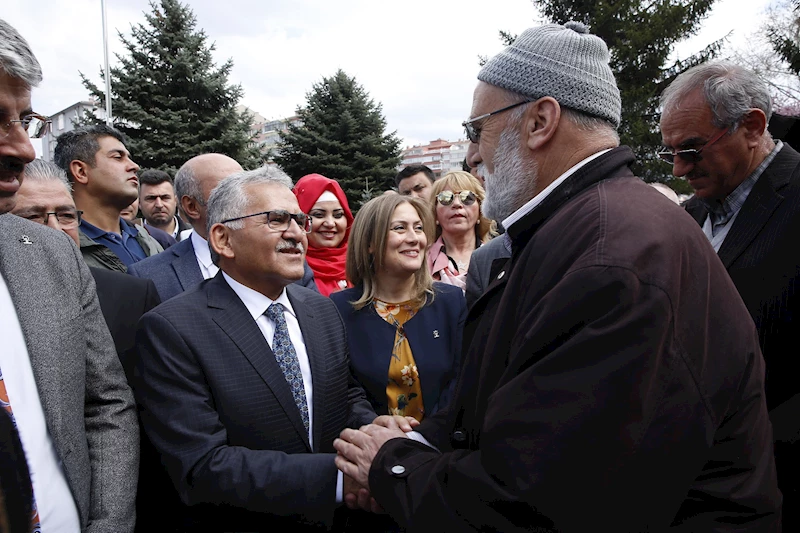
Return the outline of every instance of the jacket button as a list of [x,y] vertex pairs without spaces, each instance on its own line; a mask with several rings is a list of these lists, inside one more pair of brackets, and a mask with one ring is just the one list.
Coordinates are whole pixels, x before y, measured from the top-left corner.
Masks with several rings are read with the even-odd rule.
[[505,273],[505,271],[502,271],[498,274],[497,279],[499,280],[503,278]]
[[391,468],[391,472],[395,475],[400,475],[404,474],[406,469],[401,465],[396,465]]
[[465,432],[465,431],[459,429],[453,432],[452,439],[457,442],[462,443],[466,441],[467,440],[467,436]]

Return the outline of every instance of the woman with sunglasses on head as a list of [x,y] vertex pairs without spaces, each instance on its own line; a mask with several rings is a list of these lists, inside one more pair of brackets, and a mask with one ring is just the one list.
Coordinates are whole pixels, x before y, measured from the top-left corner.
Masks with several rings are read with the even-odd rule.
[[312,223],[311,231],[308,235],[307,263],[314,273],[315,281],[319,292],[325,296],[351,286],[348,282],[345,270],[349,234],[353,219],[345,194],[337,181],[318,174],[309,174],[301,178],[295,185],[293,190],[302,211],[310,216]]
[[410,416],[420,420],[442,408],[448,403],[459,367],[462,331],[466,313],[465,299],[461,291],[454,287],[434,282],[425,266],[426,245],[433,233],[433,223],[427,203],[412,197],[393,194],[376,197],[361,208],[353,225],[347,260],[347,274],[356,287],[330,295],[343,318],[347,330],[352,372],[364,389],[376,413]]
[[472,252],[494,236],[493,222],[482,215],[479,207],[485,196],[484,189],[475,177],[465,171],[452,171],[433,183],[432,208],[436,223],[436,240],[429,248],[427,262],[429,270],[435,280],[460,287],[464,292],[466,285],[466,277]]

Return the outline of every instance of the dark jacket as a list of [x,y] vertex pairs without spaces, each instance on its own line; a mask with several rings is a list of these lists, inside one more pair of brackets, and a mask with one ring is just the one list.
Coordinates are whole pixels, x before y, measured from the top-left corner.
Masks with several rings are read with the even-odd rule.
[[[460,364],[461,342],[466,311],[465,299],[460,288],[436,282],[434,286],[436,292],[432,302],[425,305],[403,327],[418,369],[426,415],[432,415],[447,404],[452,393],[451,384],[457,374]],[[344,321],[348,337],[351,370],[367,394],[367,398],[377,414],[389,414],[386,393],[389,366],[395,338],[396,329],[379,316],[372,305],[367,305],[356,312],[350,302],[358,299],[364,290],[359,287],[334,293],[330,295]]]
[[[766,365],[766,398],[774,431],[776,460],[780,488],[785,497],[784,514],[785,531],[800,527],[800,401],[800,382],[795,375],[794,366],[800,334],[796,317],[800,317],[800,187],[800,154],[785,144],[754,186],[721,247],[718,254],[756,324]],[[701,226],[705,221],[708,212],[698,199],[692,198],[685,208]]]
[[671,526],[681,531],[778,531],[781,498],[776,483],[771,431],[763,389],[764,364],[751,318],[703,233],[684,211],[631,174],[632,151],[622,146],[582,166],[535,209],[507,230],[513,242],[512,260],[469,312],[464,337],[465,357],[454,398],[448,410],[423,421],[418,429],[442,454],[409,439],[392,439],[379,450],[370,470],[370,487],[377,502],[411,531],[587,531],[608,528],[618,531],[663,531]]
[[[83,231],[79,231],[79,236],[80,250],[84,260],[89,267],[120,271],[124,273],[127,272],[127,267],[119,257],[106,246],[95,241],[86,236]],[[135,225],[138,232],[135,238],[142,248],[148,258],[163,251],[163,247],[152,237],[147,232],[141,225]]]
[[313,377],[313,438],[311,443],[283,372],[256,322],[220,272],[217,276],[165,302],[141,318],[137,338],[139,357],[134,390],[147,434],[160,453],[169,474],[197,527],[190,531],[327,531],[333,524],[337,474],[333,441],[345,427],[359,427],[374,420],[375,415],[348,371],[346,332],[334,305],[318,293],[290,284],[286,289],[300,325]]

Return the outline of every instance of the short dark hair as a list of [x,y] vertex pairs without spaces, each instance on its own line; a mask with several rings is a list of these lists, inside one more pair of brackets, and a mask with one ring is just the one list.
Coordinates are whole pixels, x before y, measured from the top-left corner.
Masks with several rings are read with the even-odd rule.
[[174,184],[173,179],[167,172],[156,169],[150,169],[138,174],[140,186],[145,184],[150,185],[158,185],[165,182],[169,182],[170,184]]
[[88,126],[83,126],[62,134],[57,138],[57,142],[54,152],[54,162],[65,171],[70,182],[75,182],[70,170],[70,162],[77,160],[85,163],[93,168],[96,162],[95,157],[100,148],[98,138],[109,136],[114,138],[125,144],[125,139],[122,133],[113,127],[103,124]]
[[420,164],[412,164],[407,166],[398,173],[395,178],[395,185],[399,187],[400,182],[404,179],[408,178],[422,172],[432,183],[435,181],[435,176],[432,170],[427,166]]

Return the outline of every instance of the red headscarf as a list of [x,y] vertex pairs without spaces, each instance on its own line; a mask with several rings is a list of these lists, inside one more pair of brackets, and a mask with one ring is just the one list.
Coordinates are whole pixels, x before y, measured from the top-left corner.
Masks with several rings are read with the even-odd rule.
[[[354,218],[350,210],[345,194],[337,181],[318,174],[309,174],[301,178],[295,185],[293,191],[303,212],[308,213],[319,198],[325,191],[329,191],[335,195],[342,207],[347,223],[344,237],[340,245],[334,248],[322,248],[314,247],[309,243],[307,254],[307,261],[314,273],[317,286],[321,294],[328,297],[331,293],[342,289],[338,282],[346,279],[345,267],[346,263],[347,245],[352,224]],[[353,286],[348,280],[347,287]]]

